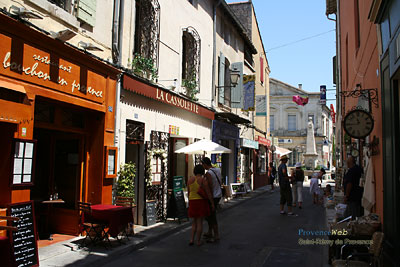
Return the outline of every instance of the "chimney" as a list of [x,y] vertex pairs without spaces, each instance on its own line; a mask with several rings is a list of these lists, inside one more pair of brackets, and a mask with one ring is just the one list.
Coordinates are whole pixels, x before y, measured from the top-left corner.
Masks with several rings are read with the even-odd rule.
[[302,89],[302,84],[298,84],[298,88],[301,89]]

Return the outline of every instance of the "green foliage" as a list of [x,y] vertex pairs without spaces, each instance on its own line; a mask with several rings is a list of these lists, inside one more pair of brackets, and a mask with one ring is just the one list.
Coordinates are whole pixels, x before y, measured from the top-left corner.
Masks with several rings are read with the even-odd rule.
[[319,170],[323,167],[321,165],[317,165],[315,169],[315,170]]
[[136,167],[134,163],[130,162],[129,162],[122,165],[118,174],[117,188],[116,191],[117,196],[128,197],[133,197],[134,199],[135,194],[135,190],[134,181],[136,174]]
[[150,58],[142,57],[140,54],[136,53],[131,63],[129,61],[128,63],[133,71],[135,73],[142,77],[145,77],[152,80],[156,79],[158,77],[157,73],[157,69],[155,68],[153,60]]
[[198,99],[196,97],[196,96],[199,92],[197,89],[198,85],[197,83],[196,74],[194,73],[192,73],[189,78],[185,79],[182,80],[182,86],[186,88],[186,96],[193,100],[194,101],[198,101]]

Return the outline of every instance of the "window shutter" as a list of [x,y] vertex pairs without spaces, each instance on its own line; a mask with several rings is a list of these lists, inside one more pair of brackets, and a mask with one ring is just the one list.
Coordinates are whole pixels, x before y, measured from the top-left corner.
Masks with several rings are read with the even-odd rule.
[[224,92],[225,68],[225,56],[221,53],[220,52],[219,63],[219,68],[218,87],[218,103],[224,104]]
[[96,1],[98,0],[79,0],[78,5],[77,14],[77,18],[90,25],[93,26],[95,25],[96,11]]
[[236,86],[231,88],[231,107],[234,108],[242,108],[244,107],[243,102],[244,104],[243,97],[243,62],[237,62],[231,64],[231,69],[235,71],[239,71],[240,73],[240,78],[237,85]]

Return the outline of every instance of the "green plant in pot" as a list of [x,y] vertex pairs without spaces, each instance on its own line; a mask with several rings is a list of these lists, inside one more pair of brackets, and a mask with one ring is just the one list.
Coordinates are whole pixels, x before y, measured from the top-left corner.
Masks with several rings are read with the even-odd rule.
[[198,86],[196,76],[197,75],[193,72],[188,78],[182,79],[182,86],[186,88],[186,96],[190,98],[191,100],[198,101],[198,98],[195,96],[200,92],[197,90]]
[[130,162],[129,162],[122,165],[119,172],[118,173],[118,177],[116,189],[116,194],[117,196],[126,197],[130,197],[134,198],[135,196],[135,190],[134,181],[136,174],[136,167],[134,163]]
[[134,73],[142,77],[153,80],[157,78],[158,77],[157,72],[157,70],[154,65],[153,59],[144,57],[137,53],[136,53],[131,63],[128,62],[129,66],[130,64],[132,69]]

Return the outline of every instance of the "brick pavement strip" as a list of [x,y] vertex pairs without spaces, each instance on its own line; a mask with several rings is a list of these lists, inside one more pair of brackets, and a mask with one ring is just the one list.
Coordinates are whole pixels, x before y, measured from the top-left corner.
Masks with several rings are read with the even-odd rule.
[[[63,266],[91,266],[95,265],[100,266],[105,264],[122,255],[145,247],[175,233],[190,227],[190,220],[179,224],[175,221],[168,221],[165,223],[158,223],[149,227],[141,226],[135,228],[135,235],[128,241],[123,242],[127,244],[119,244],[117,240],[112,241],[113,248],[107,250],[99,246],[87,250],[83,248],[78,250],[79,241],[82,237],[77,237],[73,239],[48,246],[39,249],[39,258],[40,266],[46,267]],[[266,187],[262,187],[251,192],[247,195],[232,199],[225,203],[219,212],[222,213],[247,201],[270,191]]]

